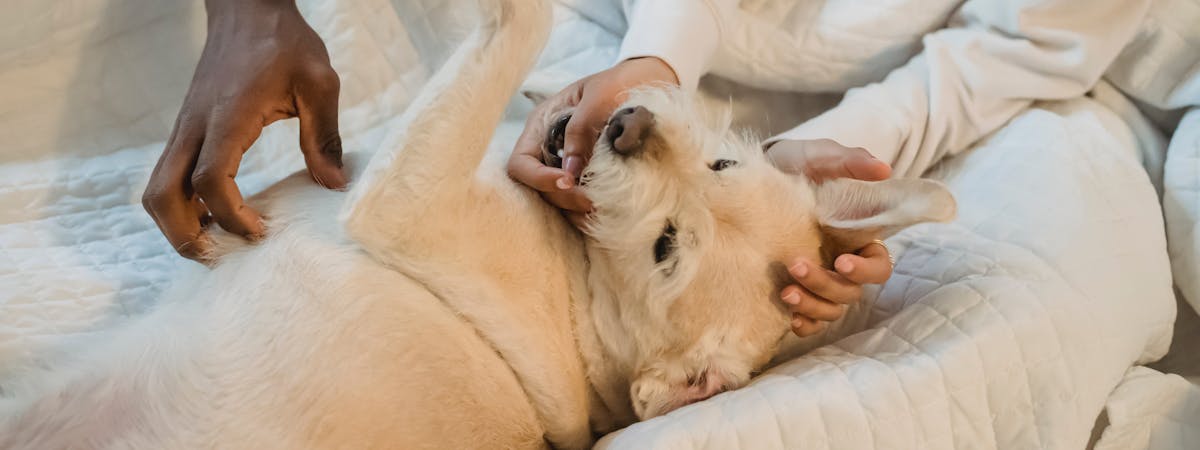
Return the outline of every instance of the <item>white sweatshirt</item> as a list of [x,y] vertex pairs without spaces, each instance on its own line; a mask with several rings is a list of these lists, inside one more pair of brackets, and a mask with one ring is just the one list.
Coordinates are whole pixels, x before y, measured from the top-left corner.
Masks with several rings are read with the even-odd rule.
[[[1066,99],[1082,95],[1096,83],[1120,55],[1125,68],[1141,65],[1115,84],[1146,103],[1172,108],[1200,105],[1200,67],[1200,25],[1188,28],[1188,14],[1200,13],[1200,0],[967,0],[951,17],[950,26],[925,35],[922,52],[880,82],[851,90],[837,107],[772,139],[831,139],[850,147],[862,147],[893,166],[898,174],[917,175],[949,153],[961,151],[986,134],[995,130],[1036,100]],[[721,39],[722,21],[737,5],[737,0],[641,0],[629,6],[629,27],[618,59],[655,55],[668,63],[676,72],[684,88],[694,89],[709,65]],[[1146,20],[1153,2],[1160,17],[1183,17],[1173,25],[1160,20]],[[1155,68],[1168,63],[1181,69],[1163,75]],[[1195,78],[1161,80],[1164,76]],[[1181,36],[1175,43],[1162,41]]]

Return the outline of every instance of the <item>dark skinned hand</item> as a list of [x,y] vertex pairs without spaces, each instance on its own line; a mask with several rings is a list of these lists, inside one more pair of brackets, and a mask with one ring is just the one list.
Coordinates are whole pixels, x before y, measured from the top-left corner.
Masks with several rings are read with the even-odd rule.
[[340,81],[332,67],[324,43],[301,16],[293,1],[265,0],[207,0],[208,38],[173,130],[143,195],[143,205],[179,255],[202,261],[209,245],[204,228],[212,219],[225,230],[253,240],[263,236],[264,228],[260,214],[246,204],[234,179],[243,155],[256,140],[265,126],[282,119],[298,117],[300,121],[299,144],[312,179],[328,188],[344,188],[346,181],[341,162],[342,148],[336,119]]

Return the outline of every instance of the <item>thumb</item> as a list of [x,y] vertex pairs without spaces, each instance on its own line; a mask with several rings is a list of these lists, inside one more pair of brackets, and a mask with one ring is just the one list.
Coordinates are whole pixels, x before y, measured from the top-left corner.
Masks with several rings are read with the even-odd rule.
[[580,102],[569,120],[564,133],[564,150],[563,169],[573,177],[578,178],[591,155],[592,150],[608,117],[612,112],[612,108],[593,97],[589,97]]
[[847,175],[851,178],[866,181],[880,181],[885,180],[891,176],[891,167],[886,163],[874,157],[867,151],[860,149],[855,149],[860,151],[848,154],[842,165]]
[[347,180],[343,170],[342,156],[343,156],[342,144],[338,127],[337,94],[337,86],[335,82],[331,94],[311,96],[312,97],[300,96],[296,99],[300,124],[300,146],[308,169],[313,179],[324,187],[332,189],[340,189],[346,186]]
[[781,145],[786,142],[789,146],[771,155],[773,161],[784,170],[794,172],[798,170],[812,180],[818,183],[837,178],[851,178],[866,181],[880,181],[888,178],[891,174],[891,166],[877,159],[865,149],[856,147],[847,147],[830,140],[814,140],[808,141],[781,141]]

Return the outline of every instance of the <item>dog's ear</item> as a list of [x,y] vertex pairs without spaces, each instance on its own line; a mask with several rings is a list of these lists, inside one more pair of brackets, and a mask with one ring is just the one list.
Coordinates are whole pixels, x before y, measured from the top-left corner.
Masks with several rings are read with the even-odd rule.
[[520,89],[521,94],[531,101],[536,106],[542,103],[564,89],[577,78],[574,76],[552,71],[539,71],[529,76],[522,85]]
[[956,212],[956,201],[945,185],[937,181],[920,179],[893,179],[877,182],[868,182],[844,178],[825,182],[816,188],[817,214],[822,234],[822,256],[827,264],[840,254],[856,251],[876,239],[882,239],[906,227],[923,222],[945,222],[953,219]]
[[552,95],[552,93],[545,92],[537,90],[521,90],[522,94],[528,99],[533,102],[534,106],[539,105],[542,103]]

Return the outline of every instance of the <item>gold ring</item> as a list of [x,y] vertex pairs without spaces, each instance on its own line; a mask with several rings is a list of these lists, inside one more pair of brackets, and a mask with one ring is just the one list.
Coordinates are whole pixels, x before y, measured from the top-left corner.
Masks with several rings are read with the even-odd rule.
[[878,239],[873,239],[868,245],[872,244],[876,244],[882,247],[887,255],[891,268],[895,268],[895,260],[886,244],[882,240]]

